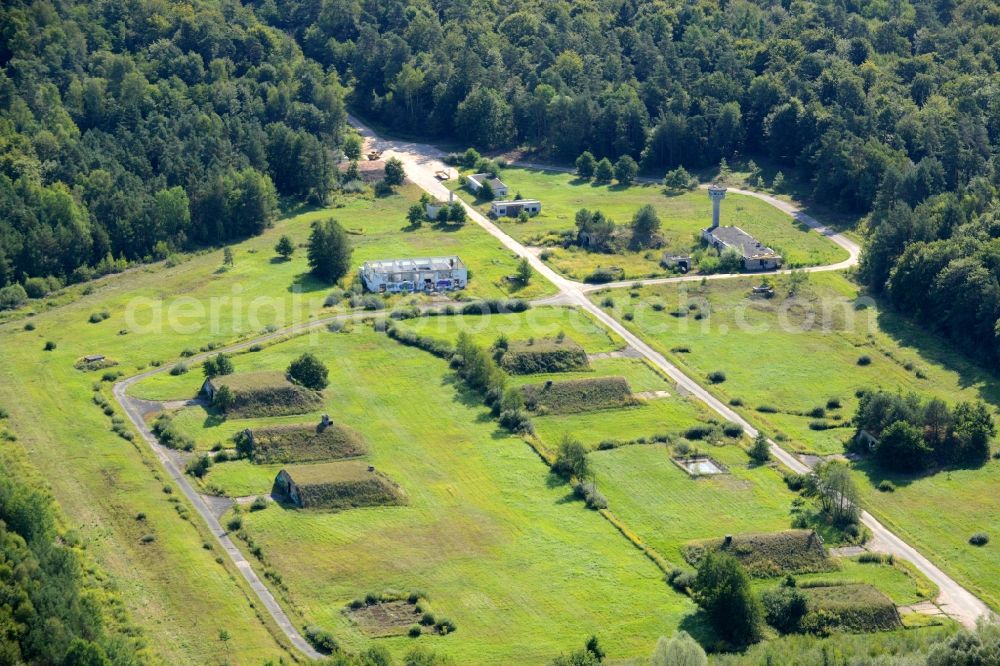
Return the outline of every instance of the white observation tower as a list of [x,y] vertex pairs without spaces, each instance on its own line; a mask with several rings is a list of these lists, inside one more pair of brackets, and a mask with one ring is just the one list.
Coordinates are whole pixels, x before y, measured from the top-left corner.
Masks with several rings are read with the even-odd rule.
[[712,222],[710,230],[718,228],[720,223],[720,205],[726,194],[727,188],[721,185],[713,183],[708,187],[708,193],[713,205]]

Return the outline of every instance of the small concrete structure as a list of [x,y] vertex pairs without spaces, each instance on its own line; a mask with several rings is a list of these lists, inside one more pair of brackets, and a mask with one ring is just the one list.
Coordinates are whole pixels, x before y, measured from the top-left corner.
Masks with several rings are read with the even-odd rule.
[[523,199],[519,200],[504,200],[492,201],[490,214],[496,217],[518,217],[522,211],[530,215],[535,215],[541,212],[541,201],[533,199]]
[[866,430],[862,429],[857,434],[855,439],[857,443],[864,445],[871,451],[875,450],[879,443],[879,439]]
[[210,401],[214,400],[215,395],[217,388],[213,383],[211,378],[206,378],[204,381],[200,390],[200,393],[205,395]]
[[728,471],[724,465],[707,456],[696,456],[687,458],[673,459],[675,463],[690,475],[694,477],[706,475],[714,475],[723,474]]
[[105,359],[105,356],[101,354],[95,354],[91,355],[83,356],[83,361],[87,363],[92,363],[102,361]]
[[482,187],[483,182],[489,182],[495,198],[501,198],[508,197],[509,191],[507,186],[498,178],[486,173],[480,173],[467,176],[466,181],[469,189],[474,193],[478,192]]
[[454,203],[454,192],[449,192],[449,198],[447,202],[439,200],[427,201],[424,206],[426,217],[430,220],[436,220],[441,209],[446,206]]
[[360,272],[365,288],[374,293],[402,293],[420,291],[428,292],[439,291],[450,291],[464,288],[468,281],[468,270],[458,256],[436,257],[371,261],[364,263]]
[[775,291],[773,287],[769,285],[761,285],[752,287],[752,296],[759,296],[765,298],[773,298],[775,294]]
[[283,496],[293,505],[302,509],[303,505],[300,491],[298,486],[287,470],[283,469],[279,471],[275,480],[272,493],[278,495]]
[[682,273],[688,273],[691,267],[691,257],[687,255],[673,255],[665,254],[661,260],[661,265],[666,268],[671,269],[675,268]]

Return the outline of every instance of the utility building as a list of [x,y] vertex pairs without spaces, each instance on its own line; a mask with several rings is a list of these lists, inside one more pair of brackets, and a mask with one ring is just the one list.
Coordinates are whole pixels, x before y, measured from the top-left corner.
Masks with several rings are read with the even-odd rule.
[[708,189],[709,196],[713,204],[712,226],[702,230],[702,239],[721,253],[731,248],[740,253],[744,270],[752,271],[774,270],[780,267],[782,262],[782,257],[769,247],[765,246],[752,236],[738,227],[732,226],[720,226],[720,215],[721,202],[725,197],[727,188],[717,184],[712,184]]

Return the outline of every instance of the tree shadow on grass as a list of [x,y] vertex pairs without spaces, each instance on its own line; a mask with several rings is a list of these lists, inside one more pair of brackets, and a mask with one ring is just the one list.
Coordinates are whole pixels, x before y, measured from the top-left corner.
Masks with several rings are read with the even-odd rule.
[[332,286],[308,272],[304,272],[295,276],[293,282],[288,286],[287,291],[294,293],[307,293],[327,290]]
[[548,489],[552,489],[568,485],[568,481],[563,477],[550,470],[546,477],[546,486]]
[[435,222],[432,226],[433,230],[444,233],[454,233],[462,230],[468,222],[464,224],[455,224],[448,222]]
[[283,264],[292,261],[291,257],[287,258],[277,255],[269,258],[269,263],[273,265]]
[[215,410],[208,410],[202,425],[203,428],[219,427],[226,419],[225,414]]
[[699,609],[695,612],[687,615],[683,618],[679,626],[680,629],[686,632],[708,651],[712,650],[718,646],[720,638],[712,626],[705,612]]
[[858,461],[853,464],[854,469],[863,473],[872,487],[877,488],[880,483],[884,481],[889,481],[897,488],[904,488],[923,477],[919,474],[906,474],[888,471],[882,468],[872,459],[867,458]]
[[915,350],[922,359],[939,365],[959,376],[959,385],[963,388],[977,388],[979,398],[995,406],[1000,406],[1000,379],[989,371],[976,365],[973,361],[954,349],[946,340],[926,331],[922,331],[900,314],[892,311],[884,301],[878,300],[877,322],[880,329],[902,347]]

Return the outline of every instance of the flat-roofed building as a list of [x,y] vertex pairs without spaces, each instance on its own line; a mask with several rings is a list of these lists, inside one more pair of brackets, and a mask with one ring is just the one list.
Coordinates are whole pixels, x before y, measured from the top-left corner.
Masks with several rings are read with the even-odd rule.
[[378,260],[365,262],[362,267],[361,275],[365,288],[374,293],[384,293],[450,291],[464,288],[468,280],[468,271],[461,259],[457,256],[405,259]]
[[520,199],[518,200],[507,200],[493,201],[491,204],[491,214],[496,217],[518,217],[522,211],[530,215],[535,215],[541,212],[541,201],[533,199]]

